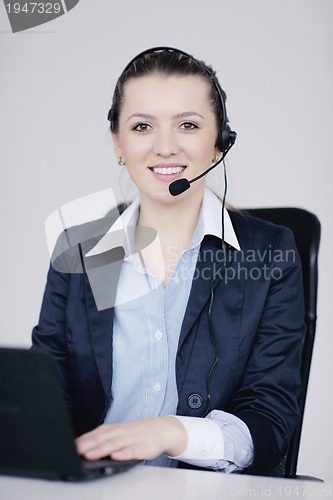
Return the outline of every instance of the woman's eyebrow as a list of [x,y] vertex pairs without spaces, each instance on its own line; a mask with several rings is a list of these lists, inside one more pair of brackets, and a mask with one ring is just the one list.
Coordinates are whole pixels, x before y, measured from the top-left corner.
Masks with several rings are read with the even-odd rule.
[[[192,116],[197,116],[201,118],[201,120],[205,118],[200,114],[194,111],[187,111],[189,112],[185,112],[177,114],[172,116],[172,118],[184,118]],[[145,113],[134,113],[129,117],[127,121],[128,121],[132,118],[155,119],[157,118],[157,117],[153,115]]]
[[152,119],[156,119],[156,117],[150,114],[142,113],[135,113],[131,115],[130,115],[127,121],[128,121],[132,118],[137,118]]
[[196,112],[192,111],[188,111],[190,112],[185,112],[178,114],[174,115],[173,118],[184,118],[192,116],[198,116],[202,119],[204,119],[204,117],[200,114]]

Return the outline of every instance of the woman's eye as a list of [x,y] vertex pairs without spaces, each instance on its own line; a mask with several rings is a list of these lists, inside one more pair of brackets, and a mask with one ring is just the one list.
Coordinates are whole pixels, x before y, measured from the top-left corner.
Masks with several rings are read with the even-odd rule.
[[139,123],[135,125],[132,130],[140,132],[146,132],[150,127],[150,125],[146,123]]
[[199,127],[195,124],[191,122],[185,122],[181,124],[181,128],[183,128],[185,130],[190,131],[198,128]]

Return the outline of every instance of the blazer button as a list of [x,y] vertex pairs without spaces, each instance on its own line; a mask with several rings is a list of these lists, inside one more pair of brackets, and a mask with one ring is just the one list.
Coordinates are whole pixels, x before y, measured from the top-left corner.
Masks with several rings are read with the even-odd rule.
[[191,394],[188,398],[188,406],[193,409],[197,409],[201,407],[202,405],[202,397],[198,394]]

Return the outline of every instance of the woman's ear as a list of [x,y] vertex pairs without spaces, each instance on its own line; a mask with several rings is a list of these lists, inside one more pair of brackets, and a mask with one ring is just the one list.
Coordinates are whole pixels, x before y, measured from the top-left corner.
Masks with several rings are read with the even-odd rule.
[[114,150],[117,158],[122,157],[122,154],[119,142],[119,138],[118,134],[114,133],[112,133],[112,138]]

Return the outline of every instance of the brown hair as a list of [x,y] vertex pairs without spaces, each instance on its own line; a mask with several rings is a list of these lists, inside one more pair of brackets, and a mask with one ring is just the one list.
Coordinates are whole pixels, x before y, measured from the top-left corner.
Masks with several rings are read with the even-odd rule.
[[117,133],[119,128],[119,117],[122,105],[124,101],[124,86],[130,79],[142,77],[151,74],[161,74],[167,76],[171,76],[175,75],[180,76],[198,75],[204,78],[210,86],[209,99],[215,114],[218,130],[220,130],[225,119],[221,99],[226,99],[226,94],[222,89],[216,77],[215,71],[211,67],[189,55],[175,49],[164,48],[158,49],[159,48],[146,51],[140,54],[129,63],[118,79],[113,96],[112,106],[109,114],[110,126],[112,133]]

